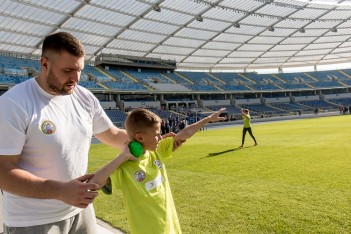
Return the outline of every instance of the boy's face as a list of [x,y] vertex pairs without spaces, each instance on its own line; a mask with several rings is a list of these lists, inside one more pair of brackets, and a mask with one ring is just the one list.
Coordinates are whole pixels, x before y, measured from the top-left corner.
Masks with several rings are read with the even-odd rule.
[[155,124],[153,124],[155,125],[145,130],[141,135],[141,142],[143,146],[144,149],[147,150],[155,151],[158,145],[158,143],[162,138],[160,129],[161,125],[161,123],[159,122]]

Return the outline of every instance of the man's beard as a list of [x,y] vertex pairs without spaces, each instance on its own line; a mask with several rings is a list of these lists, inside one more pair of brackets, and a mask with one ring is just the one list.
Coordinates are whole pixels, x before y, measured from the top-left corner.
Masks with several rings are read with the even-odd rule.
[[67,90],[65,88],[67,83],[68,84],[73,82],[71,81],[69,81],[63,84],[60,84],[57,77],[54,74],[50,68],[47,78],[47,84],[50,90],[56,95],[70,95],[73,91],[73,89]]

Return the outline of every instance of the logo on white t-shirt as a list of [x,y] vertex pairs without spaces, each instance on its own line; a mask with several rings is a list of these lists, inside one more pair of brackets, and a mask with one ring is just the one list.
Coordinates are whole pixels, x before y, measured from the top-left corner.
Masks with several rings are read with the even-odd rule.
[[41,125],[41,130],[44,134],[49,135],[54,133],[56,129],[56,127],[54,123],[48,120],[44,121]]

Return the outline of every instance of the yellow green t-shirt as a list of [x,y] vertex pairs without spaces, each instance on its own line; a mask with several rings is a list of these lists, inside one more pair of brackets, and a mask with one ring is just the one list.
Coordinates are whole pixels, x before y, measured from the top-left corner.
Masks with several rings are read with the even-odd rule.
[[250,122],[251,120],[251,116],[249,115],[243,116],[244,118],[244,128],[250,128],[251,126]]
[[156,151],[147,151],[140,157],[138,161],[126,161],[118,168],[114,172],[110,177],[112,185],[112,189],[120,189],[122,192],[128,220],[131,231],[131,233],[153,234],[158,233],[176,234],[181,233],[179,222],[174,203],[165,167],[163,163],[163,159],[172,157],[173,141],[171,136],[160,141]]

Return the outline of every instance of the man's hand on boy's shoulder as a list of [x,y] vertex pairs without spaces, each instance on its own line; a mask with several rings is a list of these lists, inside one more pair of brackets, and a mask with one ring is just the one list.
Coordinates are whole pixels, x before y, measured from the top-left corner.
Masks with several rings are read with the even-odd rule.
[[[178,141],[174,141],[173,146],[172,152],[173,150],[174,152],[177,148],[181,147],[181,145],[187,140],[176,140]],[[168,133],[167,133],[161,136],[164,138],[169,137],[174,137],[176,134],[174,132],[170,132]]]

